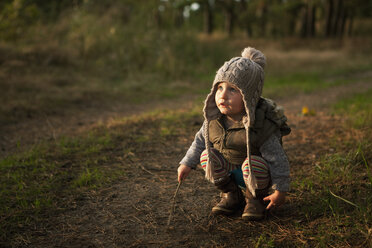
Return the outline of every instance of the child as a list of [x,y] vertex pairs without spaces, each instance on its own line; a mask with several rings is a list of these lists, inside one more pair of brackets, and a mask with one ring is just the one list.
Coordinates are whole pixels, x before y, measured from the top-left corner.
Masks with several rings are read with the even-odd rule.
[[[273,101],[261,97],[264,77],[264,69],[266,62],[265,56],[258,50],[248,47],[242,53],[242,57],[236,57],[227,62],[218,70],[212,86],[211,93],[207,96],[204,107],[204,122],[178,168],[178,181],[184,180],[193,168],[194,170],[199,162],[206,173],[206,178],[213,183],[221,192],[221,201],[211,209],[213,214],[231,214],[243,207],[245,198],[245,207],[242,215],[242,219],[257,220],[264,218],[265,206],[264,201],[269,201],[267,209],[280,206],[284,203],[290,180],[289,175],[289,163],[281,144],[282,136],[290,134],[290,129],[286,123],[286,118],[281,110]],[[270,186],[275,192],[268,195]],[[244,197],[240,188],[246,188]]]

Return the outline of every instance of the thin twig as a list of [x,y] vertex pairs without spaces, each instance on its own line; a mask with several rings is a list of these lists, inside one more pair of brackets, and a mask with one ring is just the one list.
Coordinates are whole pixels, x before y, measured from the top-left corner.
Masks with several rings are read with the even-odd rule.
[[157,178],[161,181],[163,182],[166,180],[157,175],[153,173],[147,169],[143,166],[141,164],[140,168],[141,166],[141,169],[153,176]]
[[180,187],[182,183],[182,180],[180,180],[178,184],[177,188],[173,197],[173,201],[172,206],[168,220],[167,225],[169,226],[174,212],[175,210],[176,197]]
[[188,214],[187,215],[185,211],[180,205],[179,208],[183,213],[185,217],[187,217],[191,224],[193,222],[191,218]]
[[331,194],[332,195],[337,198],[344,201],[349,204],[355,206],[357,208],[359,208],[359,206],[341,197],[336,195],[330,190],[329,191]]
[[143,166],[142,165],[140,166],[141,168],[142,169],[146,172],[154,176],[157,176],[155,174],[151,172]]
[[46,114],[44,114],[46,119],[46,121],[48,125],[51,130],[54,141],[56,142],[56,137],[55,130],[53,126],[49,120]]

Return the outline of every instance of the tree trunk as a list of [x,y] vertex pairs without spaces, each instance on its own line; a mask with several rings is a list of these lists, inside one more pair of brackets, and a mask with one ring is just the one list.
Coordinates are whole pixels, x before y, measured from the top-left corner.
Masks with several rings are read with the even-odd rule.
[[288,24],[289,25],[288,30],[288,32],[289,36],[293,36],[295,34],[296,24],[296,18],[293,16],[292,16]]
[[337,3],[337,10],[333,25],[333,33],[332,31],[333,36],[337,36],[339,34],[340,28],[340,22],[342,14],[343,8],[343,0],[338,0]]
[[353,31],[353,21],[354,19],[352,13],[349,17],[348,31],[347,32],[349,37],[352,37]]
[[344,36],[345,26],[345,25],[347,18],[347,10],[344,9],[342,13],[341,21],[340,25],[339,36],[342,37]]
[[157,27],[160,28],[161,28],[162,24],[162,18],[159,10],[156,8],[154,11],[154,20],[156,24]]
[[234,11],[235,0],[216,0],[216,4],[217,2],[222,8],[224,13],[225,19],[224,28],[226,32],[230,36],[232,36],[234,28],[235,20],[236,17]]
[[247,18],[248,16],[247,11],[247,7],[246,0],[242,0],[241,2],[241,6],[244,17],[242,21],[243,21],[243,23],[242,25],[246,33],[247,37],[251,37],[252,35],[251,24],[249,18]]
[[305,9],[303,11],[302,19],[301,30],[300,34],[302,38],[306,38],[308,34],[308,18],[309,20],[308,16],[309,10],[308,11],[309,7],[307,3],[306,2]]
[[267,16],[268,9],[267,5],[265,1],[261,1],[258,9],[258,13],[257,15],[260,20],[259,23],[259,32],[260,36],[265,36],[266,34]]
[[209,1],[204,1],[204,32],[208,34],[211,34],[213,31],[214,26],[213,17],[213,12],[211,7]]
[[310,6],[308,8],[309,14],[308,12],[308,17],[309,19],[307,23],[307,31],[308,37],[314,37],[315,35],[315,20],[316,8],[315,4],[311,1]]
[[229,36],[232,36],[234,28],[235,20],[234,20],[235,18],[233,6],[230,5],[225,8],[225,29]]
[[184,21],[183,12],[183,8],[176,8],[175,11],[174,15],[174,19],[175,27],[179,28],[180,27],[183,25]]
[[328,0],[326,23],[326,27],[325,34],[326,37],[330,37],[332,34],[332,24],[334,9],[334,0]]

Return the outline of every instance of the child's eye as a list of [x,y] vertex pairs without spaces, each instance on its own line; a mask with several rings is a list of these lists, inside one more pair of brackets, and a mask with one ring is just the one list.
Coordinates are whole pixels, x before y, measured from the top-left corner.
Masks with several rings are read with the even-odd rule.
[[221,91],[223,90],[223,87],[222,86],[218,86],[218,90]]
[[229,91],[233,93],[237,92],[237,89],[231,87],[229,90],[231,90]]

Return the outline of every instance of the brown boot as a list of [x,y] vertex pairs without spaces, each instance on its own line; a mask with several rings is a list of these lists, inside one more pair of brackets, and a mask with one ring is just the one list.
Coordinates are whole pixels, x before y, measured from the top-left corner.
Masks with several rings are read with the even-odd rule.
[[266,206],[263,200],[263,198],[267,196],[268,192],[268,189],[260,190],[256,190],[256,196],[255,198],[247,188],[246,191],[245,199],[246,201],[246,205],[243,212],[242,217],[245,220],[259,220],[264,219]]
[[221,196],[221,200],[217,205],[212,208],[212,213],[215,214],[221,214],[228,215],[233,213],[243,206],[244,202],[244,198],[242,193],[238,186],[235,183],[230,177],[227,177],[222,179],[215,183],[218,189],[222,190]]

